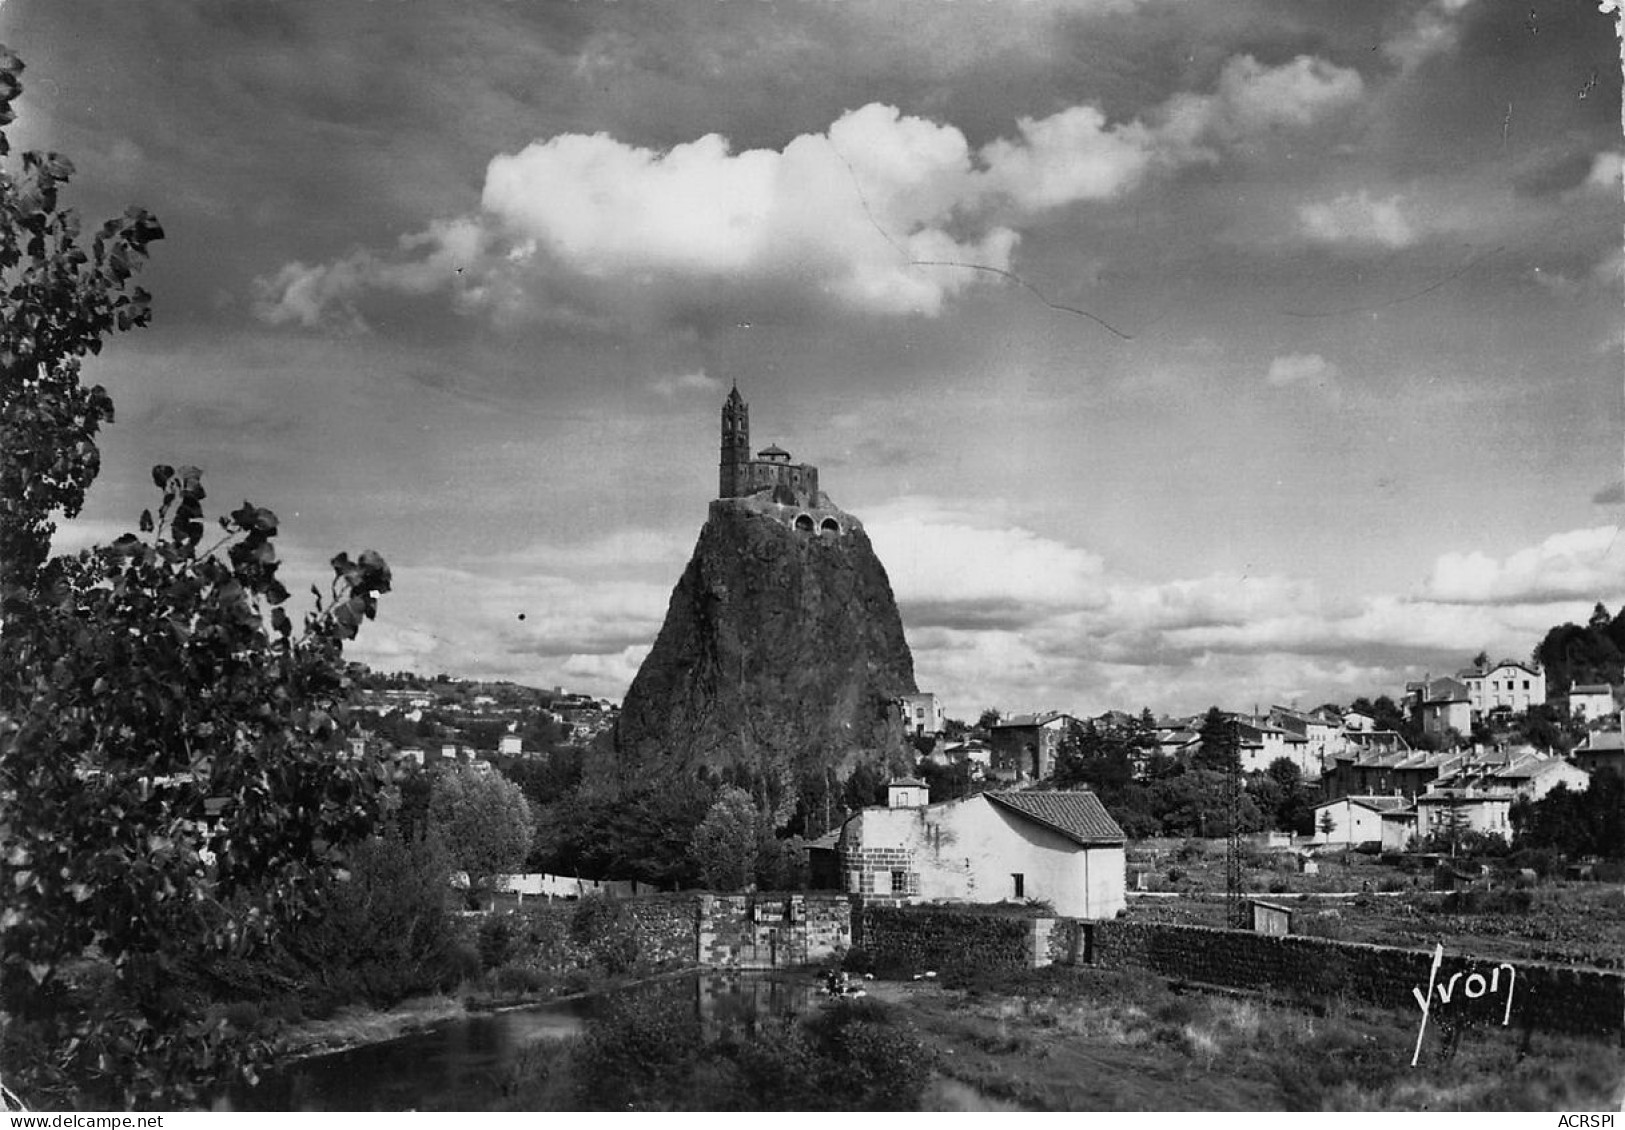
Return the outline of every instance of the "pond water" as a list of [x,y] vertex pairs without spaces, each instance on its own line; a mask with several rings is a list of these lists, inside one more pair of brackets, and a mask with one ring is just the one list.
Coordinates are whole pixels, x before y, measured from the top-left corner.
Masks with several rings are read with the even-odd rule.
[[[579,1035],[591,1018],[603,1011],[613,994],[602,995],[449,1021],[393,1040],[297,1061],[264,1079],[259,1086],[234,1092],[231,1103],[236,1109],[270,1111],[309,1110],[347,1111],[486,1110],[513,1081],[526,1050],[539,1042]],[[629,993],[657,991],[666,997],[679,995],[690,1000],[707,1038],[728,1030],[749,1032],[765,1020],[801,1013],[810,1007],[814,984],[759,974],[722,975],[701,973],[616,992]]]

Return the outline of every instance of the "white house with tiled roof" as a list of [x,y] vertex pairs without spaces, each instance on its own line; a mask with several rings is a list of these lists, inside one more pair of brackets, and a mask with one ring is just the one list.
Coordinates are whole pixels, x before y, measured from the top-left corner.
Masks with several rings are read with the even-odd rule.
[[1236,718],[1236,727],[1242,771],[1247,773],[1264,772],[1276,759],[1285,758],[1294,763],[1303,772],[1307,767],[1307,741],[1303,736],[1261,719]]
[[1593,722],[1616,712],[1616,708],[1613,688],[1607,684],[1578,684],[1571,687],[1568,693],[1568,705],[1570,716],[1577,719],[1581,718]]
[[1124,834],[1093,792],[1025,790],[983,793],[935,804],[863,808],[842,829],[839,852],[843,886],[849,893],[903,899],[911,902],[948,901],[979,903],[1043,900],[1065,917],[1112,918],[1126,906]]
[[1546,681],[1544,671],[1537,665],[1509,659],[1504,659],[1485,668],[1471,667],[1458,672],[1457,678],[1465,684],[1473,718],[1480,719],[1491,710],[1504,706],[1514,714],[1525,714],[1531,706],[1544,704],[1546,700]]
[[1402,796],[1347,796],[1315,806],[1313,842],[1317,844],[1340,845],[1353,845],[1370,842],[1381,843],[1383,836],[1383,814],[1411,808],[1410,802]]

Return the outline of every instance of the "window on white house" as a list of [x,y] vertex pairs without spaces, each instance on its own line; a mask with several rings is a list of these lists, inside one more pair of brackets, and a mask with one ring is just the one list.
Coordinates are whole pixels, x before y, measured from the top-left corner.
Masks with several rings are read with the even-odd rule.
[[893,894],[906,896],[908,888],[908,872],[894,869],[891,873],[891,889]]
[[1025,897],[1024,890],[1024,873],[1012,873],[1014,893],[1013,897],[1019,899]]

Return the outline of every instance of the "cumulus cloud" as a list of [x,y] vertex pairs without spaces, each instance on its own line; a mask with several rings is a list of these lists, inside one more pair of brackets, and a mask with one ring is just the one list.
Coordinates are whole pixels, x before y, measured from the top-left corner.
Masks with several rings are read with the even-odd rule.
[[905,499],[873,512],[864,525],[887,571],[906,619],[912,624],[950,626],[1022,625],[1072,608],[1096,606],[1104,600],[1103,561],[1096,555],[1017,526],[995,527],[926,499]]
[[420,296],[446,289],[460,307],[480,306],[490,297],[488,288],[476,280],[475,270],[488,279],[492,275],[485,265],[494,238],[478,220],[466,218],[433,222],[424,231],[403,236],[398,242],[398,257],[385,259],[363,249],[326,264],[287,263],[271,277],[256,280],[253,310],[257,317],[271,325],[295,324],[306,327],[324,325],[352,330],[366,328],[355,304],[366,291],[375,289]]
[[1597,153],[1583,186],[1587,190],[1606,193],[1618,198],[1625,167],[1625,154],[1613,151]]
[[1329,112],[1357,101],[1365,90],[1360,73],[1305,54],[1282,66],[1266,67],[1251,56],[1245,55],[1229,59],[1222,71],[1211,111],[1215,128],[1232,138],[1279,127],[1307,127]]
[[937,314],[947,300],[973,286],[990,284],[1010,267],[1023,227],[1051,210],[1122,195],[1156,172],[1217,159],[1223,147],[1263,131],[1302,127],[1361,96],[1360,74],[1305,55],[1274,68],[1241,55],[1225,64],[1213,93],[1178,95],[1135,120],[1111,123],[1097,106],[1081,105],[1016,123],[1016,133],[973,150],[961,130],[875,102],[844,114],[821,133],[802,134],[778,149],[734,150],[727,139],[714,133],[662,150],[628,144],[607,134],[560,134],[490,160],[477,214],[435,224],[403,239],[390,257],[362,250],[325,264],[291,263],[257,283],[255,312],[271,324],[357,328],[365,324],[357,302],[368,289],[410,295],[448,289],[462,310],[487,309],[521,317],[525,303],[576,310],[616,303],[657,312],[746,297],[787,293],[878,314]]
[[1473,0],[1432,0],[1420,9],[1412,19],[1383,43],[1383,54],[1406,71],[1412,70],[1431,57],[1453,50],[1459,40],[1462,14],[1471,4]]
[[1593,597],[1618,590],[1625,560],[1625,548],[1618,544],[1619,526],[1601,526],[1555,534],[1539,544],[1498,559],[1478,551],[1446,554],[1437,560],[1425,588],[1430,599],[1448,603],[1517,603]]
[[1336,365],[1326,360],[1321,354],[1290,354],[1276,357],[1271,361],[1265,377],[1269,384],[1278,387],[1300,384],[1329,385],[1335,381],[1339,371]]
[[1314,241],[1337,245],[1374,246],[1392,249],[1406,247],[1417,241],[1419,234],[1401,210],[1399,195],[1377,200],[1364,190],[1357,193],[1344,193],[1329,201],[1302,204],[1297,210],[1302,232]]

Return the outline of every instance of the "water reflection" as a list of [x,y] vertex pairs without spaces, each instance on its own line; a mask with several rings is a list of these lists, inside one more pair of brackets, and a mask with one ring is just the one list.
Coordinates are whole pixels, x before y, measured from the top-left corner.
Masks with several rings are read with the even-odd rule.
[[[588,1020],[604,1010],[614,994],[604,995],[446,1022],[424,1031],[384,1042],[296,1062],[252,1088],[235,1093],[233,1105],[241,1110],[322,1110],[339,1111],[486,1110],[512,1081],[525,1050],[538,1042],[581,1034]],[[620,993],[652,993],[689,1000],[707,1041],[728,1033],[752,1035],[770,1018],[801,1015],[811,1006],[812,984],[764,974],[702,973],[627,989]]]

